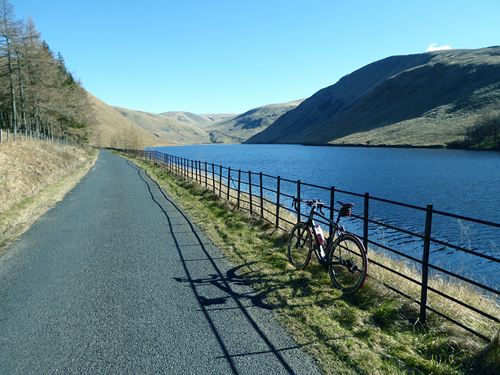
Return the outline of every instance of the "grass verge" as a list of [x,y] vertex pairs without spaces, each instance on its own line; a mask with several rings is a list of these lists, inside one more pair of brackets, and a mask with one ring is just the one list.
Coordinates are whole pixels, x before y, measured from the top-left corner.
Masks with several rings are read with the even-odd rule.
[[56,203],[62,199],[90,169],[97,157],[97,151],[87,147],[78,147],[36,140],[32,141],[0,144],[0,255],[4,254],[8,245],[23,233],[41,216]]
[[287,262],[285,246],[286,234],[275,230],[269,223],[235,209],[233,204],[220,200],[218,196],[189,181],[180,179],[154,164],[138,160],[133,160],[151,175],[235,265],[244,265],[240,271],[241,276],[247,278],[274,311],[277,317],[301,346],[313,356],[324,373],[398,374],[402,373],[429,374],[498,373],[500,368],[498,337],[487,346],[477,338],[443,324],[442,320],[432,315],[425,327],[414,324],[418,316],[417,306],[391,293],[374,280],[369,280],[359,292],[352,296],[343,296],[331,287],[326,272],[315,261],[304,271],[297,271]]

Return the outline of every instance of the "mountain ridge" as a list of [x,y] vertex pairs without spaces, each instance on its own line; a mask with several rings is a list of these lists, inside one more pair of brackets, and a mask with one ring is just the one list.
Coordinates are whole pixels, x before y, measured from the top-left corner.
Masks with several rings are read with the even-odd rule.
[[294,109],[284,114],[265,130],[249,139],[245,143],[282,143],[392,145],[441,146],[461,140],[481,115],[500,107],[500,47],[491,47],[473,50],[455,50],[400,56],[392,56],[369,64],[343,77],[335,84],[321,89]]

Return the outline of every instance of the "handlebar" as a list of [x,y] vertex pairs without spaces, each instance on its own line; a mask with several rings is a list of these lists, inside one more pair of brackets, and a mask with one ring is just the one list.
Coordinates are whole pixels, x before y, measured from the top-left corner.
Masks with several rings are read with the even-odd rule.
[[292,206],[298,213],[299,209],[298,206],[298,202],[300,202],[304,203],[308,206],[315,208],[318,208],[321,214],[324,215],[323,208],[324,206],[325,208],[325,203],[324,203],[319,200],[305,200],[294,197],[293,198]]

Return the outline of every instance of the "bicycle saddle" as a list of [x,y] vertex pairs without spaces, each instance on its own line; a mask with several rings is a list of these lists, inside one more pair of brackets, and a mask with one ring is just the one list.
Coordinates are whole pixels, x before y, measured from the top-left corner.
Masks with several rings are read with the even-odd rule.
[[341,206],[340,210],[339,211],[339,217],[350,217],[352,213],[352,207],[355,205],[350,203],[345,203],[338,201],[337,201]]
[[336,202],[342,206],[342,208],[346,208],[349,209],[353,207],[355,205],[351,203],[344,203],[340,201],[338,201]]

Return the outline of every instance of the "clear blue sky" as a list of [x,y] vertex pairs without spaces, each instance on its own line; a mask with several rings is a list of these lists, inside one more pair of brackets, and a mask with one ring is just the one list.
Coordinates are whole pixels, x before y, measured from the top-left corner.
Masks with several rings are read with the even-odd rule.
[[387,1],[285,0],[163,0],[98,0],[11,0],[19,18],[32,17],[42,35],[54,51],[63,53],[68,67],[90,92],[110,104],[157,113],[174,110],[183,110],[198,113],[240,113],[256,106],[308,97],[320,89],[334,83],[344,75],[371,62],[392,55],[424,52],[432,43],[459,48],[477,48],[500,44],[500,0],[453,1],[449,0]]

